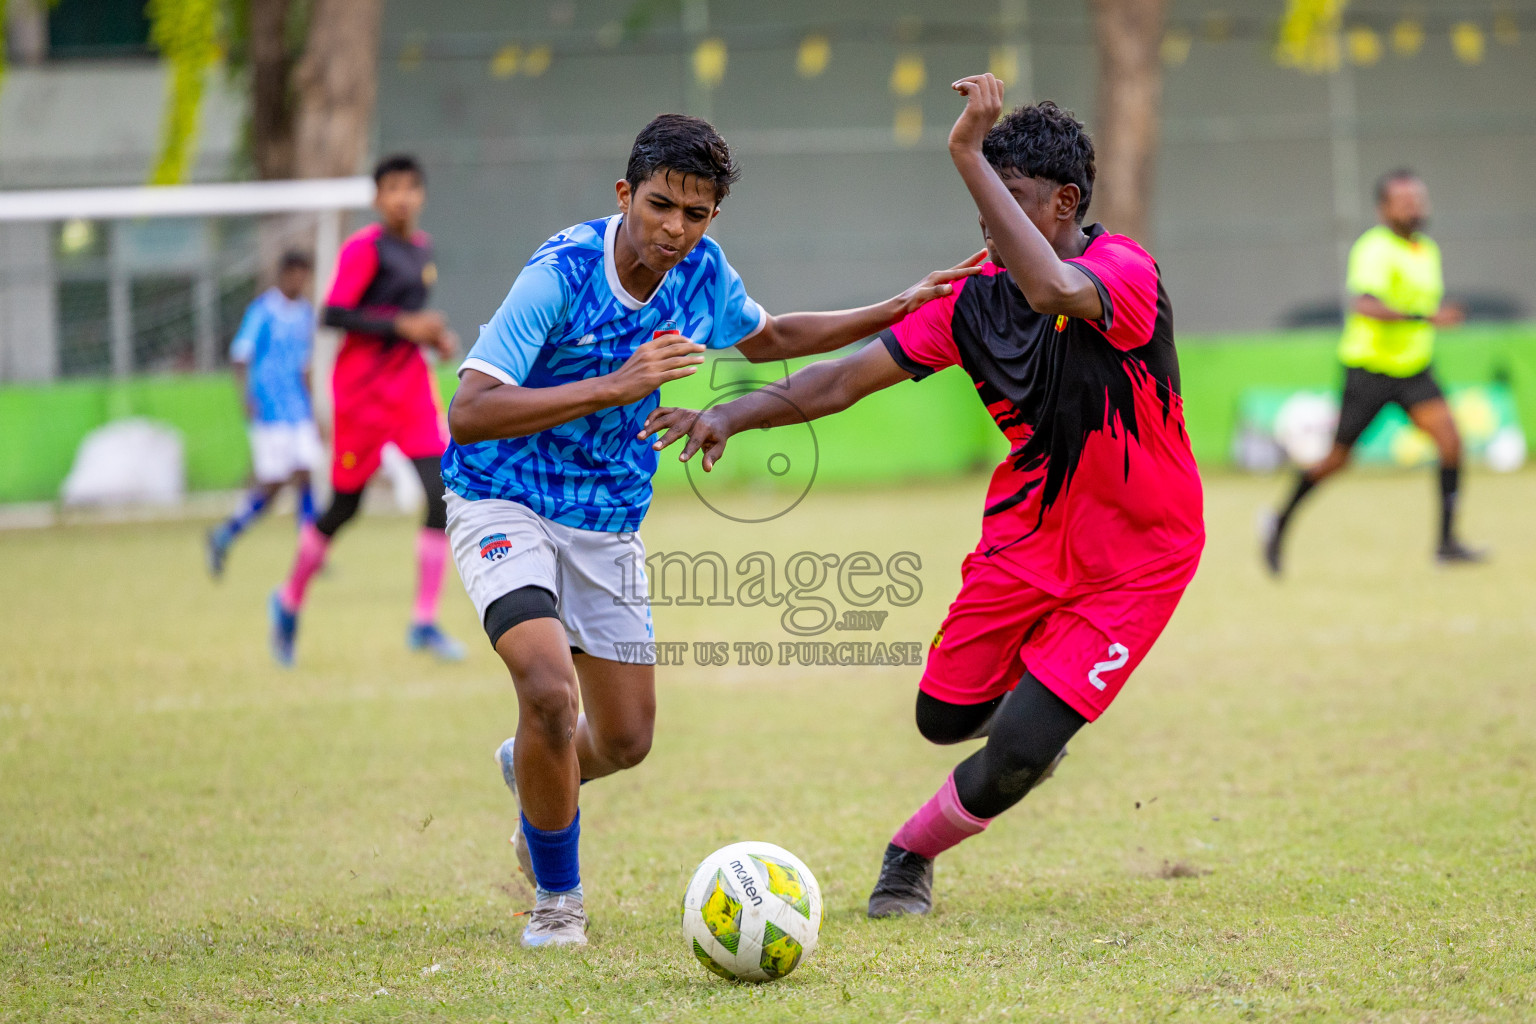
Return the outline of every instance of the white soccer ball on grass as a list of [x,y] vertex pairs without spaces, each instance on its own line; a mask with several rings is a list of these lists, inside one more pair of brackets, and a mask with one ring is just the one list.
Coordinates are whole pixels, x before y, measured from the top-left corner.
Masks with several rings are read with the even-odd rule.
[[787,976],[815,950],[822,921],[822,898],[817,881],[808,867],[790,852],[770,843],[753,841],[734,844],[715,851],[698,866],[683,898],[682,930],[687,952],[713,973],[728,980],[769,981]]

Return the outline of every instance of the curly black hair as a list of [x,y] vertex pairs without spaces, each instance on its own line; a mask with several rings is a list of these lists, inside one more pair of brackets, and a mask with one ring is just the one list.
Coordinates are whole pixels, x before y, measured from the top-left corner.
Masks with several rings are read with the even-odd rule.
[[1096,173],[1094,145],[1084,126],[1073,114],[1047,99],[1034,106],[1021,106],[1006,114],[988,133],[983,143],[983,154],[988,163],[1001,172],[1011,170],[1029,177],[1037,177],[1061,184],[1076,184],[1081,196],[1075,218],[1080,224],[1090,205]]
[[710,123],[700,118],[679,114],[661,114],[644,127],[635,139],[625,176],[632,189],[637,189],[660,169],[698,177],[713,184],[717,206],[726,198],[732,185],[740,179],[740,172],[725,141]]

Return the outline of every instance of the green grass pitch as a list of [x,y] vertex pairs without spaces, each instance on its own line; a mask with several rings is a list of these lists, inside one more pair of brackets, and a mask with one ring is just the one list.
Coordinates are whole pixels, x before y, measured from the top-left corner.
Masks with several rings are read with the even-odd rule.
[[[915,668],[684,667],[662,670],[657,745],[643,766],[583,790],[583,865],[593,923],[589,949],[555,954],[519,949],[517,912],[532,903],[506,842],[514,816],[490,754],[515,723],[510,683],[479,634],[456,578],[448,580],[445,624],[472,646],[467,664],[442,667],[404,650],[413,524],[402,518],[366,518],[341,539],[301,626],[298,669],[277,671],[264,650],[264,598],[291,556],[291,523],[269,520],[239,544],[221,585],[203,576],[199,523],[99,526],[0,533],[0,1021],[237,1021],[992,1021],[1515,1021],[1536,1019],[1536,475],[1474,476],[1466,489],[1467,535],[1496,549],[1490,566],[1443,572],[1430,564],[1432,480],[1357,474],[1323,490],[1300,518],[1288,578],[1277,586],[1260,576],[1252,537],[1254,510],[1277,497],[1281,482],[1216,476],[1208,482],[1209,545],[1200,574],[1165,636],[1113,710],[1079,737],[1058,777],[937,866],[937,911],[928,919],[869,923],[861,911],[887,838],[963,752],[922,743],[911,721]],[[650,550],[750,552],[918,553],[924,595],[873,632],[827,637],[927,642],[957,584],[959,558],[975,542],[982,480],[919,489],[813,494],[789,516],[752,528],[714,517],[689,494],[660,499],[645,529]],[[698,860],[721,844],[751,837],[787,846],[818,872],[828,907],[819,950],[791,978],[768,986],[731,985],[705,973],[685,950],[677,929],[682,888]],[[772,609],[704,606],[657,609],[660,639],[734,642],[787,640]]]

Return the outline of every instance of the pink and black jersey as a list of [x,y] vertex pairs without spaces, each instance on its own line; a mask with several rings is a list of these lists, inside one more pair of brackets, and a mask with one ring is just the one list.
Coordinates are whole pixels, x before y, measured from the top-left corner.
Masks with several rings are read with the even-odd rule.
[[332,373],[335,418],[333,484],[339,492],[360,491],[380,463],[383,445],[391,441],[410,459],[440,456],[447,444],[446,427],[428,364],[418,345],[395,334],[392,322],[399,313],[423,310],[436,277],[429,237],[422,231],[407,239],[388,233],[377,223],[356,233],[343,245],[324,313],[325,323],[347,331]]
[[1093,280],[1105,311],[1101,321],[1037,314],[1005,271],[987,262],[980,275],[959,281],[952,295],[930,302],[881,335],[894,360],[918,380],[954,364],[964,368],[1012,450],[993,474],[988,493],[979,553],[995,559],[1038,587],[1058,595],[1099,589],[1198,554],[1204,539],[1201,485],[1185,427],[1171,310],[1156,263],[1136,242],[1093,225],[1084,255],[1068,262]]
[[417,355],[417,346],[393,334],[392,321],[398,313],[424,310],[436,275],[430,236],[418,230],[409,240],[389,233],[379,224],[373,224],[350,236],[339,253],[335,277],[326,301],[325,323],[346,330],[344,347],[365,347],[385,365]]

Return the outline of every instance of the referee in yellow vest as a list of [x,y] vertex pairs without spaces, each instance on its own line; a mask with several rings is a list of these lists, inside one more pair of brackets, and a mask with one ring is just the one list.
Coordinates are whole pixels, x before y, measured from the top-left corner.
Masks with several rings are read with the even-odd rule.
[[1454,531],[1462,448],[1447,402],[1430,369],[1436,329],[1461,323],[1465,316],[1458,306],[1445,302],[1440,250],[1422,230],[1430,211],[1427,187],[1413,171],[1404,169],[1389,172],[1376,185],[1378,225],[1365,232],[1352,247],[1347,267],[1348,314],[1338,353],[1346,372],[1335,444],[1319,464],[1300,472],[1288,503],[1268,522],[1263,553],[1271,574],[1280,574],[1284,533],[1299,504],[1320,482],[1347,466],[1354,445],[1377,415],[1391,402],[1401,406],[1415,425],[1432,437],[1439,454],[1441,514],[1437,559],[1442,563],[1480,562],[1484,555],[1462,544]]

